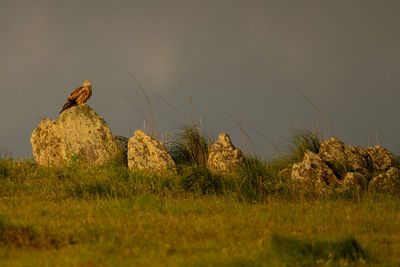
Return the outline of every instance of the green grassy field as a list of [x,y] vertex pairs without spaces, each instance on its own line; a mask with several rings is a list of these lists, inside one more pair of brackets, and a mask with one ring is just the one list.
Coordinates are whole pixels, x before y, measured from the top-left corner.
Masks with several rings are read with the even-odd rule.
[[275,170],[272,165],[256,163],[240,172],[238,176],[215,176],[200,167],[180,166],[177,174],[154,175],[141,172],[131,172],[117,162],[96,168],[88,168],[76,162],[62,167],[42,168],[29,161],[0,160],[0,266],[70,266],[251,266],[372,266],[400,266],[400,202],[397,194],[332,195],[321,197],[298,196],[287,188],[284,180],[272,179]]

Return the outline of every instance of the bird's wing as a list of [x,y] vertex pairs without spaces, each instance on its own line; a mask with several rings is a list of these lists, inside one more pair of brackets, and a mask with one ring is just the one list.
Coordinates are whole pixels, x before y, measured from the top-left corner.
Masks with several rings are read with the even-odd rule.
[[84,88],[83,86],[76,88],[70,95],[68,98],[68,100],[76,100],[81,94]]
[[87,88],[83,88],[79,93],[76,100],[77,100],[77,103],[82,104],[80,103],[85,103],[90,96],[90,93],[88,89]]

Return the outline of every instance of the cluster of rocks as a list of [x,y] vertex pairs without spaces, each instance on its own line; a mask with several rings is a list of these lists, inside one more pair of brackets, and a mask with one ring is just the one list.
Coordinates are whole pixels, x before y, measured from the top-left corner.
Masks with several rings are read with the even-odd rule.
[[302,185],[306,188],[311,188],[318,193],[325,193],[335,189],[344,190],[348,188],[359,190],[367,189],[370,190],[380,190],[386,187],[387,188],[393,187],[395,180],[399,179],[399,170],[394,167],[394,156],[387,150],[380,146],[364,148],[358,146],[346,145],[336,138],[332,138],[322,143],[317,154],[307,150],[302,161],[292,165],[290,173],[291,178],[297,185]]
[[[137,130],[130,139],[120,136],[114,136],[109,127],[101,116],[88,106],[75,106],[61,113],[59,120],[43,119],[39,125],[33,132],[31,138],[34,158],[39,165],[47,166],[53,164],[58,164],[69,160],[71,156],[76,155],[92,164],[102,164],[112,159],[121,155],[127,159],[127,164],[130,169],[138,169],[155,172],[161,172],[167,170],[175,171],[175,164],[171,157],[168,153],[163,143],[149,136],[143,130]],[[220,134],[218,141],[210,146],[208,156],[207,163],[208,169],[221,173],[228,173],[232,172],[243,162],[244,158],[242,152],[234,147],[231,140],[227,134]]]
[[[139,169],[154,172],[161,172],[167,170],[176,171],[175,163],[167,151],[163,143],[147,135],[144,131],[138,130],[129,139],[121,136],[114,136],[103,118],[88,106],[75,106],[63,112],[58,120],[44,119],[32,133],[31,141],[36,162],[40,165],[58,164],[70,160],[70,157],[75,155],[91,164],[102,164],[118,156],[122,155],[130,169]],[[380,146],[364,148],[345,144],[336,138],[332,138],[322,143],[317,154],[306,150],[302,161],[289,166],[280,172],[281,176],[289,177],[293,184],[301,186],[303,190],[311,190],[318,193],[324,193],[334,190],[344,190],[348,188],[375,190],[393,188],[395,184],[399,182],[400,172],[394,165],[395,158],[389,151]],[[243,153],[234,147],[228,135],[223,133],[219,135],[218,140],[209,147],[206,165],[212,171],[224,174],[234,172],[244,161]]]

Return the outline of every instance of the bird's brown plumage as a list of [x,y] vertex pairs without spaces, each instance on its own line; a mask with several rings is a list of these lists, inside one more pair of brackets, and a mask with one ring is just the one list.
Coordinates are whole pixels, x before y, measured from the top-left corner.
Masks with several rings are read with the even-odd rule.
[[87,81],[84,81],[82,86],[75,89],[69,96],[67,101],[60,112],[60,113],[67,109],[80,104],[85,105],[85,102],[89,99],[92,94],[92,90],[91,83],[89,80],[85,80]]

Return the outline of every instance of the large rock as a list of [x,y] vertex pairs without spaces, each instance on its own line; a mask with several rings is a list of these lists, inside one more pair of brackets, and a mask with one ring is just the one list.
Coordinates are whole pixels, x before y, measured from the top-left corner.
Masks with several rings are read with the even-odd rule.
[[211,170],[221,173],[231,173],[240,166],[243,162],[244,158],[243,154],[240,150],[235,148],[229,136],[225,133],[221,133],[218,138],[217,142],[216,142],[210,146],[208,153],[207,163],[207,167]]
[[321,143],[318,154],[319,156],[322,160],[330,165],[335,165],[339,161],[343,161],[343,164],[346,159],[345,148],[346,145],[338,139],[336,138],[331,138]]
[[392,153],[391,153],[387,150],[381,146],[375,146],[373,147],[369,147],[368,146],[367,151],[372,159],[373,169],[377,171],[384,171],[388,169],[392,166],[395,159]]
[[370,182],[368,186],[368,189],[372,192],[395,192],[399,190],[400,188],[400,172],[396,167],[392,167],[387,170],[387,171],[380,174],[373,178]]
[[71,156],[75,155],[91,164],[101,164],[120,154],[121,152],[110,129],[102,117],[97,114],[93,109],[87,106],[76,106],[62,112],[58,120],[44,119],[40,122],[39,126],[34,130],[30,139],[32,144],[34,158],[39,165],[59,164],[61,162],[70,159]]
[[348,146],[336,138],[332,138],[325,141],[321,144],[319,151],[319,155],[323,161],[327,163],[330,167],[339,173],[344,174],[348,172],[360,172],[366,174],[370,173],[372,170],[372,161],[370,155],[366,149],[356,146]]
[[329,186],[338,184],[338,180],[333,172],[323,160],[316,154],[310,151],[306,150],[304,154],[303,161],[299,163],[295,163],[292,168],[291,175],[292,180],[297,184],[301,186],[301,190],[305,191],[309,191],[317,193],[324,193],[329,191]]
[[372,170],[372,161],[367,149],[358,146],[348,145],[350,146],[345,146],[345,153],[347,157],[347,161],[351,171],[360,172],[367,174],[371,172]]
[[175,170],[175,164],[171,157],[167,152],[163,144],[159,141],[154,139],[147,135],[144,131],[140,130],[136,130],[133,137],[129,138],[128,145],[128,167],[131,169],[140,169],[153,172],[160,172],[164,171],[168,169]]

